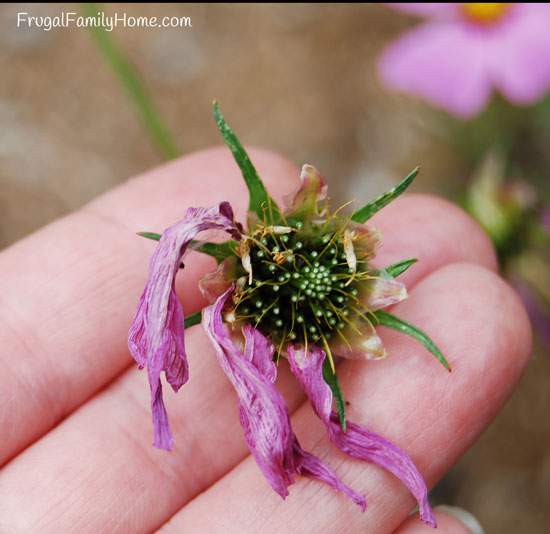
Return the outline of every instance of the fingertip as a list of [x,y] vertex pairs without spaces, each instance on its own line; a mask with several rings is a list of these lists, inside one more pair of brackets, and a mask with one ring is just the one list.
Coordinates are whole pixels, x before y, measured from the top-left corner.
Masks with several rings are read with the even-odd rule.
[[[405,281],[416,280],[449,263],[466,261],[479,264],[492,271],[496,271],[498,267],[495,251],[491,241],[480,225],[462,209],[449,201],[429,194],[407,193],[390,204],[372,219],[372,224],[381,230],[384,239],[380,254],[388,264],[400,260],[412,253],[418,260],[413,271],[402,274]],[[411,242],[411,228],[416,230]]]
[[[439,506],[433,510],[437,523],[437,532],[448,534],[483,534],[484,531],[479,522],[472,514],[458,507],[444,506]],[[421,522],[415,514],[408,518],[395,532],[395,534],[429,534],[434,532],[433,528]]]

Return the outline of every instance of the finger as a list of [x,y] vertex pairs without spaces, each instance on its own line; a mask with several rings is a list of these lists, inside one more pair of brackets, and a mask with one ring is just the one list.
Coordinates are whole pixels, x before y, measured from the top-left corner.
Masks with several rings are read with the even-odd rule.
[[[130,364],[130,360],[126,346],[127,331],[146,278],[149,257],[154,244],[134,235],[140,229],[160,231],[182,217],[187,206],[210,206],[222,200],[230,200],[242,221],[246,210],[247,193],[240,173],[227,149],[210,149],[186,157],[138,177],[104,195],[81,210],[44,228],[0,254],[0,362],[0,427],[3,431],[0,446],[0,465],[49,429]],[[297,170],[283,158],[264,151],[253,151],[252,156],[260,172],[276,199],[292,190],[297,184]],[[206,268],[212,269],[213,260],[197,253],[179,281],[184,290],[186,310],[194,312],[199,302],[197,279]]]
[[[479,225],[461,209],[448,201],[431,195],[419,194],[410,194],[399,198],[376,215],[369,223],[382,232],[382,245],[381,250],[374,263],[381,268],[404,259],[415,258],[419,261],[399,278],[408,286],[444,265],[455,262],[470,262],[479,264],[491,270],[497,270],[497,260],[491,241],[485,232],[481,231]],[[410,233],[411,226],[416,233]]]
[[[483,534],[483,529],[475,517],[464,510],[456,507],[440,506],[435,509],[434,513],[437,523],[438,532],[446,534]],[[394,534],[433,534],[433,529],[422,523],[415,517],[411,516],[396,530]]]
[[[3,372],[0,379],[0,427],[6,430],[0,448],[0,465],[52,427],[131,363],[126,348],[126,331],[144,282],[152,244],[136,238],[133,233],[139,229],[159,230],[181,217],[187,205],[210,205],[221,200],[230,200],[243,220],[246,192],[238,170],[225,148],[201,152],[156,169],[104,195],[80,211],[52,224],[0,254],[0,341],[4,349],[0,357]],[[393,234],[399,245],[387,244],[381,253],[381,264],[392,261],[398,250],[405,256],[420,252],[421,263],[406,275],[411,283],[456,254],[455,244],[470,234],[472,243],[462,259],[471,259],[477,253],[482,264],[493,265],[492,250],[479,228],[466,232],[474,224],[464,214],[444,201],[418,196],[414,199],[399,200],[395,207],[390,206],[373,221],[385,230],[399,212],[399,220],[413,222],[421,236],[431,235],[430,213],[438,220],[445,210],[451,214],[440,223],[441,233],[432,238],[442,246],[420,250],[422,240],[405,238],[406,232]],[[279,199],[296,185],[297,170],[284,159],[263,151],[252,151],[252,157],[273,195]],[[200,302],[196,281],[206,268],[212,268],[212,259],[196,253],[178,282],[188,311],[194,311]]]
[[[452,264],[433,273],[415,287],[410,300],[398,305],[397,314],[419,325],[433,337],[451,361],[453,372],[447,373],[414,341],[392,332],[383,333],[390,357],[384,361],[367,363],[354,361],[345,362],[338,372],[349,403],[348,416],[394,442],[410,455],[430,485],[439,479],[471,444],[493,417],[510,394],[524,367],[530,350],[530,326],[522,306],[513,291],[497,276],[482,268],[469,264]],[[398,480],[374,466],[345,457],[328,444],[325,432],[308,407],[303,405],[293,417],[293,427],[306,448],[324,459],[341,474],[345,482],[366,495],[369,508],[363,515],[343,496],[318,483],[300,478],[285,503],[272,492],[261,476],[252,459],[248,458],[222,479],[176,514],[162,531],[166,533],[202,529],[227,532],[283,532],[291,528],[293,532],[392,532],[405,520],[413,505],[412,497]]]
[[[0,504],[3,508],[3,516],[18,522],[17,508],[24,505],[26,511],[25,520],[38,528],[45,517],[59,529],[80,522],[100,528],[112,521],[120,521],[121,528],[131,528],[135,521],[145,530],[156,527],[188,500],[207,487],[230,469],[248,453],[238,423],[234,396],[228,394],[229,386],[214,362],[214,357],[200,329],[195,327],[187,337],[192,378],[178,396],[177,404],[169,397],[169,410],[176,440],[176,449],[169,455],[149,447],[150,435],[149,399],[144,377],[133,371],[127,374],[4,469],[0,484],[6,491],[0,490]],[[282,372],[280,381],[282,389],[287,389],[291,410],[302,396]],[[24,503],[14,500],[13,484],[33,488],[25,490]],[[400,216],[416,219],[414,203],[410,203]],[[417,231],[412,223],[407,229],[411,242]],[[27,478],[40,469],[40,481]],[[98,495],[108,501],[110,506],[105,508]],[[81,460],[84,456],[87,461],[84,469]],[[424,260],[428,265],[431,259],[425,256]],[[128,484],[129,479],[135,480],[136,484]],[[66,451],[60,457],[58,450]],[[451,223],[450,228],[459,228]]]

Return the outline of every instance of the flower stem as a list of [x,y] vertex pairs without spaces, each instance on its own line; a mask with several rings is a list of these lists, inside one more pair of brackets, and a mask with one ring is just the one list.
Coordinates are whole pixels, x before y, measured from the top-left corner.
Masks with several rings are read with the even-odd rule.
[[[151,139],[166,160],[173,159],[179,156],[180,152],[169,130],[161,118],[136,69],[125,56],[123,52],[105,29],[99,26],[90,26],[89,28],[94,38],[96,44],[105,59],[111,66],[129,96],[132,100],[144,127]],[[82,10],[85,16],[97,17],[101,4],[89,3],[82,3]]]

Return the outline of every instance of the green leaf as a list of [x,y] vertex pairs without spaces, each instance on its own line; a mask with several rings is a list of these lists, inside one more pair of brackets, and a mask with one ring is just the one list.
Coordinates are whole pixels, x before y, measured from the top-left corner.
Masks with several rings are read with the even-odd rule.
[[[180,152],[169,129],[163,121],[137,70],[127,57],[124,52],[117,44],[111,33],[99,25],[88,25],[90,31],[94,38],[98,48],[112,68],[134,105],[144,127],[154,144],[166,159],[173,159],[179,156]],[[81,8],[85,16],[97,18],[102,4],[89,3],[82,3]]]
[[451,371],[450,365],[440,350],[430,338],[426,334],[416,327],[389,313],[381,310],[373,311],[373,315],[378,319],[379,324],[395,330],[410,336],[414,338],[427,348],[439,361],[448,371]]
[[419,167],[416,167],[413,171],[402,180],[398,185],[364,206],[355,212],[353,214],[351,218],[354,222],[360,223],[364,223],[380,210],[404,192],[416,177],[419,171]]
[[398,276],[404,272],[411,266],[418,261],[415,257],[410,259],[404,260],[393,264],[381,270],[381,271],[386,273],[390,276],[394,278],[398,277]]
[[341,429],[345,432],[346,430],[346,425],[345,402],[339,383],[337,376],[332,369],[328,358],[325,358],[323,365],[323,377],[325,381],[329,386],[333,394],[336,404],[336,406],[339,417]]
[[276,203],[268,194],[256,170],[244,148],[234,132],[225,120],[220,110],[217,102],[213,102],[213,111],[216,123],[225,143],[231,151],[236,162],[241,170],[244,179],[249,191],[249,211],[255,212],[258,216],[260,220],[264,220],[264,211],[266,211],[272,223],[280,218],[280,211]]
[[161,237],[161,234],[150,232],[145,231],[143,232],[137,232],[137,235],[145,238],[157,241],[159,241]]
[[184,328],[188,328],[195,325],[200,323],[202,319],[202,312],[198,311],[186,317],[184,321]]
[[[222,243],[216,243],[196,241],[195,240],[191,242],[191,249],[207,254],[216,259],[217,263],[221,263],[226,258],[232,255],[236,254],[236,249],[237,243],[233,239]],[[137,235],[153,240],[158,241],[161,239],[161,234],[150,232],[138,232]]]

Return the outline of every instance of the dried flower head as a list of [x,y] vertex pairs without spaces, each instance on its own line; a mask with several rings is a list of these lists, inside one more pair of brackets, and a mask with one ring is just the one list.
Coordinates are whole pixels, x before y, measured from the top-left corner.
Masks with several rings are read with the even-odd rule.
[[[449,370],[448,362],[427,334],[382,309],[407,298],[406,286],[395,279],[417,260],[408,259],[380,270],[371,265],[381,238],[377,231],[362,224],[409,187],[417,173],[416,169],[390,191],[351,214],[344,214],[346,205],[332,211],[328,201],[326,183],[312,165],[303,166],[300,185],[283,211],[269,196],[245,150],[215,104],[214,113],[218,127],[243,174],[250,196],[247,229],[235,221],[228,202],[211,208],[188,208],[183,220],[168,228],[162,235],[144,232],[139,235],[160,241],[151,261],[149,278],[129,334],[129,349],[140,367],[147,367],[151,393],[155,447],[170,450],[173,442],[163,401],[160,377],[162,370],[175,392],[188,380],[188,368],[184,345],[184,328],[201,322],[212,343],[219,363],[238,394],[240,418],[249,449],[272,488],[284,498],[296,474],[315,477],[347,495],[364,510],[366,499],[341,482],[321,460],[302,449],[291,427],[287,406],[274,384],[280,362],[286,359],[336,446],[352,457],[377,463],[402,480],[419,502],[421,519],[435,527],[435,521],[428,503],[426,485],[411,459],[391,442],[346,419],[344,398],[338,381],[336,362],[337,357],[375,359],[387,356],[375,326],[381,324],[417,338]],[[188,247],[216,257],[219,268],[203,277],[199,286],[212,305],[185,319],[174,289],[174,280]],[[224,229],[232,238],[220,244],[194,240],[198,233],[210,229]]]

